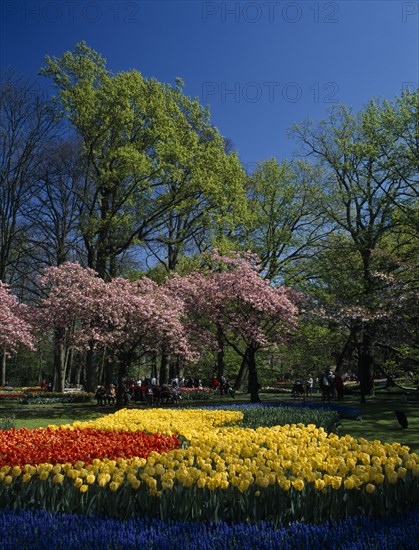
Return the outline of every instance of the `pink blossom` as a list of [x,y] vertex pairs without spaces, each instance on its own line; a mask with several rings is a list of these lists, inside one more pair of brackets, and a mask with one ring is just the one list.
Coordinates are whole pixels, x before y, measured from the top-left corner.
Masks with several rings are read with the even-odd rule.
[[29,310],[28,306],[19,303],[17,299],[11,292],[9,286],[0,281],[0,347],[10,353],[16,352],[19,345],[23,345],[33,350],[34,348],[34,341],[33,328],[29,321]]

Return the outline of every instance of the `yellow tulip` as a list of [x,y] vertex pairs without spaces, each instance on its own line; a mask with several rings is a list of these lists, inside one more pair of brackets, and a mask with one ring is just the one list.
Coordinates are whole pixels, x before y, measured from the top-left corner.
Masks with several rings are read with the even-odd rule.
[[58,474],[61,473],[62,468],[61,464],[57,464],[53,467],[52,471],[54,474]]
[[396,484],[398,480],[398,474],[393,470],[387,474],[387,479],[390,484]]
[[397,474],[399,479],[404,479],[406,475],[407,471],[407,469],[403,467],[400,467],[398,470]]
[[5,485],[11,485],[12,481],[13,483],[13,477],[11,475],[7,475],[5,476],[3,481]]
[[113,481],[109,484],[109,487],[112,492],[116,492],[119,488],[120,486],[117,482]]
[[85,479],[86,484],[90,485],[94,483],[96,479],[95,475],[93,474],[88,474]]
[[[168,490],[172,490],[174,486],[174,482],[172,479],[169,479],[162,481],[162,488]],[[197,480],[200,481],[202,480]]]
[[32,477],[32,475],[28,472],[26,472],[23,476],[22,480],[23,482],[24,483],[28,483]]
[[80,488],[83,483],[83,482],[82,478],[77,477],[74,481],[74,485],[76,488]]
[[297,479],[292,482],[293,487],[298,491],[302,491],[304,487],[304,481],[301,479]]
[[371,481],[372,481],[377,485],[381,484],[384,482],[385,476],[381,473],[376,473],[378,474],[374,474],[374,475]]
[[344,480],[344,485],[345,489],[350,490],[354,489],[355,487],[355,483],[351,475],[351,477]]
[[22,471],[20,467],[18,466],[14,466],[12,470],[12,473],[13,477],[19,477],[21,475]]
[[64,475],[59,473],[56,473],[53,478],[53,482],[58,485],[62,484],[64,480]]
[[373,484],[370,483],[365,486],[366,493],[372,494],[374,493],[376,488]]
[[98,476],[98,485],[103,488],[104,487],[107,485],[107,481],[104,477]]
[[141,481],[140,480],[136,478],[130,482],[131,487],[136,490],[140,487],[141,483]]
[[291,485],[291,481],[288,479],[284,479],[280,481],[279,484],[282,490],[288,491],[290,489]]

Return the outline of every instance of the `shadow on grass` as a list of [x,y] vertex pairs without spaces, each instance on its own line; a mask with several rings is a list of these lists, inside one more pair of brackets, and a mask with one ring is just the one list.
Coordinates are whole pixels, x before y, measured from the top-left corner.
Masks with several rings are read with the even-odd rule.
[[[419,403],[409,403],[407,404],[395,401],[390,401],[386,402],[380,401],[359,405],[362,415],[362,422],[342,418],[339,434],[343,435],[347,433],[357,438],[361,437],[371,440],[380,440],[381,442],[390,443],[397,442],[410,447],[411,451],[419,454]],[[395,410],[400,410],[405,413],[408,421],[408,426],[406,429],[402,428],[397,419]]]
[[96,405],[84,404],[72,404],[56,406],[50,406],[46,405],[40,406],[23,405],[15,403],[0,406],[0,418],[12,416],[15,420],[13,425],[17,428],[26,428],[30,429],[40,427],[45,427],[51,424],[61,425],[64,424],[71,424],[76,421],[88,421],[115,412],[115,407],[97,407]]

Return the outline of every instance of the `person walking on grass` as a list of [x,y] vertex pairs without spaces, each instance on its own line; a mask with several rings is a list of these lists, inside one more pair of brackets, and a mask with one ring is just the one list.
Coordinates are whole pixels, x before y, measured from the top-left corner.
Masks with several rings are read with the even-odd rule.
[[338,400],[343,400],[344,398],[344,390],[345,388],[343,380],[341,376],[337,374],[336,373],[334,380],[334,385],[335,387]]
[[330,401],[331,393],[331,387],[329,378],[328,373],[326,370],[319,378],[319,383],[321,391],[322,399],[324,401]]
[[306,394],[308,395],[312,395],[313,393],[314,380],[311,374],[309,374],[307,378],[306,387]]

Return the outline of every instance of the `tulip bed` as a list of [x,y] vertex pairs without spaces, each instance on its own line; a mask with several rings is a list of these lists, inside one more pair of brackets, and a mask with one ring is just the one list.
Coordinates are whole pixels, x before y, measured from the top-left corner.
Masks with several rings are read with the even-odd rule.
[[124,409],[93,421],[33,430],[12,430],[0,432],[0,508],[22,510],[29,508],[43,508],[52,512],[68,513],[74,510],[87,516],[97,515],[123,519],[153,517],[163,521],[222,520],[232,525],[244,522],[260,526],[266,520],[275,528],[289,526],[295,521],[314,524],[330,520],[335,522],[361,514],[366,518],[394,516],[416,508],[419,500],[419,456],[398,443],[388,444],[345,436],[339,437],[314,424],[294,424],[248,427],[244,425],[244,412],[238,409]]

